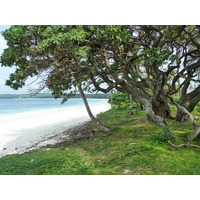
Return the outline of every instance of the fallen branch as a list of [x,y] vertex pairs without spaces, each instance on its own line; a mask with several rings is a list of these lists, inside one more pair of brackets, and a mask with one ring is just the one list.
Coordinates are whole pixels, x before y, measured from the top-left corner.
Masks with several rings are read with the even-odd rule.
[[173,144],[171,141],[168,141],[168,145],[169,144],[172,146],[176,148],[186,147],[190,146],[188,147],[193,147],[200,148],[200,146],[199,145],[195,145],[187,143],[182,144],[178,145]]

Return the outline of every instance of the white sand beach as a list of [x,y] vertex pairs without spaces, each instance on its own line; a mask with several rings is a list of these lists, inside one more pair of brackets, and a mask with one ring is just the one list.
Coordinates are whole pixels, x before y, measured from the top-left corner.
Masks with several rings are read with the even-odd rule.
[[[46,141],[53,136],[58,136],[66,130],[82,123],[90,121],[90,119],[84,106],[76,106],[76,107],[53,109],[36,111],[12,115],[8,116],[0,117],[0,157],[10,154],[18,154],[26,152],[37,148],[39,143],[45,144],[45,140]],[[110,109],[110,104],[106,103],[100,103],[96,104],[92,104],[90,107],[94,115],[107,110]],[[51,144],[55,142],[51,140]]]

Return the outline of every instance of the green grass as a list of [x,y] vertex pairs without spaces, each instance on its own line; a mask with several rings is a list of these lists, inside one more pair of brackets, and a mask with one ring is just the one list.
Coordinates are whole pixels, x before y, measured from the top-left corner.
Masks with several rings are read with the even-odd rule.
[[[114,110],[99,114],[98,119],[107,126],[112,127],[112,131],[108,133],[104,133],[97,130],[93,135],[78,142],[74,145],[62,147],[63,148],[54,147],[44,150],[27,153],[20,155],[10,155],[0,158],[0,174],[61,174],[59,175],[72,174],[74,175],[79,174],[134,174],[139,175],[168,174],[183,175],[185,174],[196,175],[200,174],[200,149],[193,148],[191,147],[176,149],[159,139],[157,136],[161,131],[161,129],[155,125],[148,122],[145,118],[145,113],[141,112],[130,116],[126,110],[118,110]],[[174,120],[167,120],[176,132],[179,138],[174,144],[181,144],[191,130],[191,126],[188,121],[182,122],[177,122]],[[197,140],[192,143],[200,145],[200,141]],[[194,116],[199,116],[197,111]]]

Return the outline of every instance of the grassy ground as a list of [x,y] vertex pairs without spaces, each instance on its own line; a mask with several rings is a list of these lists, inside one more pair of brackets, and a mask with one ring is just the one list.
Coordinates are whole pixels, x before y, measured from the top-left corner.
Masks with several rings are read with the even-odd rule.
[[[109,133],[104,133],[97,130],[95,133],[73,145],[67,146],[49,148],[45,150],[37,151],[19,155],[11,155],[0,158],[0,174],[59,174],[63,175],[68,174],[97,174],[101,175],[108,174],[126,174],[145,175],[158,174],[165,175],[169,174],[182,175],[190,174],[191,175],[200,175],[200,149],[198,149],[191,147],[176,149],[163,141],[163,131],[155,125],[149,123],[145,118],[145,114],[142,112],[135,113],[134,115],[130,116],[126,110],[115,109],[101,114],[97,117],[107,126],[112,127],[112,131]],[[192,128],[188,121],[179,123],[173,120],[169,120],[170,125],[175,129],[179,139],[175,144],[183,143],[183,141]],[[192,143],[200,145],[200,139]],[[194,114],[198,117],[198,113]]]

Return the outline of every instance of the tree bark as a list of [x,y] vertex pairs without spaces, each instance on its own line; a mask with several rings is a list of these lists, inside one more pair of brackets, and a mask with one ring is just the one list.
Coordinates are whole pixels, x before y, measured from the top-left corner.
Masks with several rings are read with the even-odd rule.
[[132,95],[129,95],[130,109],[129,114],[132,115],[133,113],[133,100]]
[[88,113],[89,116],[93,122],[97,124],[100,128],[102,130],[105,132],[110,132],[110,129],[104,126],[96,119],[92,113],[88,103],[85,95],[83,91],[80,83],[76,83],[77,86],[81,96],[84,102],[84,104]]
[[[180,84],[180,79],[179,77],[177,81],[178,85],[178,88],[180,88],[181,83]],[[178,94],[180,99],[181,95],[181,89],[179,89]],[[177,69],[177,74],[179,74],[179,66]]]
[[162,100],[161,98],[159,99],[154,99],[152,102],[152,108],[155,114],[158,115],[163,118],[167,118],[171,119],[172,118],[171,113],[171,112],[168,102],[166,100]]
[[176,115],[176,121],[179,121],[180,122],[185,120],[186,116],[186,115],[182,110],[178,109]]
[[[168,124],[164,119],[162,116],[164,116],[164,111],[165,111],[159,102],[158,102],[149,95],[148,94],[138,90],[134,88],[130,88],[132,89],[130,94],[132,94],[137,101],[138,102],[143,105],[144,105],[145,109],[146,117],[147,115],[147,120],[154,123],[162,128],[166,128],[167,127],[169,132],[175,140],[177,137],[173,130],[171,128]],[[168,106],[167,100],[165,100],[165,107],[166,105]],[[170,112],[170,108],[167,107],[169,110]],[[162,112],[159,111],[162,110]],[[158,106],[159,105],[161,106]]]
[[194,131],[191,133],[189,135],[186,140],[186,141],[190,142],[188,141],[192,141],[200,135],[200,125],[196,125],[194,128]]
[[[186,109],[190,112],[192,112],[200,100],[200,86],[199,86],[191,92],[187,94],[186,91],[187,93],[187,89],[189,85],[190,84],[186,84],[186,86],[184,86],[182,91],[180,99],[179,104],[185,107],[186,107]],[[186,117],[186,113],[182,112],[179,108],[177,111],[176,118],[177,121],[184,121]],[[186,105],[189,103],[189,104],[187,107]]]
[[191,141],[198,137],[200,134],[200,124],[196,124],[196,122],[191,113],[185,108],[179,104],[175,102],[173,102],[176,107],[182,111],[187,117],[188,115],[188,117],[191,122],[193,126],[193,130],[194,129],[192,133],[190,133],[186,140],[187,141]]
[[162,128],[163,128],[167,127],[169,132],[175,140],[176,138],[177,140],[177,137],[173,130],[171,128],[165,120],[160,116],[154,113],[153,109],[152,108],[153,103],[146,101],[145,106],[145,111],[147,115],[147,120],[156,124]]
[[173,144],[171,141],[168,141],[168,145],[169,144],[174,147],[176,148],[187,147],[193,147],[200,148],[200,146],[199,145],[195,145],[187,143],[182,144],[178,145]]

